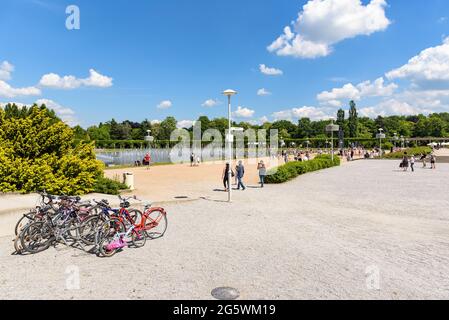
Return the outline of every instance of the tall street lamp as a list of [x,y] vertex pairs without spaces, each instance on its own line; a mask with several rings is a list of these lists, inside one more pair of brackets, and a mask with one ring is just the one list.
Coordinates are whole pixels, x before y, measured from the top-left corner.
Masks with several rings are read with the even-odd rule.
[[330,125],[326,126],[326,131],[331,133],[331,156],[333,162],[334,160],[334,132],[338,131],[340,130],[340,126],[334,124],[334,120],[332,119]]
[[308,140],[305,142],[307,146],[307,150],[309,150],[310,141]]
[[380,143],[379,154],[381,158],[382,156],[382,139],[385,139],[386,137],[387,136],[383,133],[384,129],[380,128],[379,130],[379,134],[377,134],[377,139],[378,137]]
[[227,96],[228,98],[228,132],[227,136],[228,148],[228,159],[229,163],[228,178],[228,202],[232,202],[231,178],[232,180],[232,149],[233,139],[231,125],[231,97],[237,94],[238,93],[234,90],[230,89],[223,91],[223,95]]
[[396,149],[397,148],[398,134],[396,133],[394,133],[394,148]]

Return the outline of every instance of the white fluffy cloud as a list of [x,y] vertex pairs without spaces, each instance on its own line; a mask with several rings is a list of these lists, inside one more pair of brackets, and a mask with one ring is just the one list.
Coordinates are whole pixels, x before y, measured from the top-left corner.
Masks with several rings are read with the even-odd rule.
[[269,122],[269,121],[268,117],[264,116],[259,119],[259,123],[262,124]]
[[258,96],[267,96],[273,94],[264,88],[262,88],[258,90],[257,93]]
[[274,68],[266,66],[265,64],[260,64],[259,67],[260,72],[266,75],[273,76],[283,75],[283,71],[279,69]]
[[3,80],[0,80],[0,97],[13,98],[20,96],[36,96],[41,94],[41,90],[37,88],[32,86],[30,87],[18,88],[14,88]]
[[406,65],[388,72],[386,75],[388,79],[405,79],[409,80],[416,85],[427,87],[433,84],[438,84],[438,86],[445,85],[449,88],[449,36],[443,42],[443,44],[438,46],[429,48],[424,50],[416,56],[410,59]]
[[299,12],[297,20],[293,24],[293,29],[289,26],[285,27],[283,34],[274,41],[267,49],[281,56],[292,56],[302,58],[313,58],[327,56],[333,51],[332,45],[344,40],[361,35],[370,35],[376,32],[385,30],[389,26],[390,22],[385,13],[385,8],[388,3],[384,0],[371,0],[367,5],[363,5],[362,0],[310,0],[303,7],[302,11]]
[[163,100],[165,101],[161,101],[157,106],[158,109],[167,109],[171,108],[173,104],[172,103],[170,100]]
[[4,108],[7,104],[14,104],[19,107],[27,106],[26,104],[19,102],[15,102],[11,101],[9,102],[0,102],[0,108]]
[[431,113],[431,110],[419,108],[410,104],[406,102],[393,99],[389,99],[378,104],[372,107],[361,108],[359,111],[360,115],[372,118],[375,118],[379,116],[400,115],[414,115],[422,113],[425,114]]
[[11,75],[14,70],[14,66],[7,61],[3,61],[0,65],[0,97],[13,98],[20,96],[36,96],[42,94],[39,88],[32,86],[28,87],[16,88],[13,87],[4,80],[11,80]]
[[308,106],[304,106],[299,108],[294,108],[273,113],[272,116],[276,121],[283,120],[288,120],[292,121],[303,118],[309,118],[313,120],[318,120],[327,119],[330,117],[327,109]]
[[42,77],[39,83],[40,86],[45,87],[61,89],[74,89],[78,88],[82,86],[91,87],[96,87],[105,88],[113,86],[113,78],[105,76],[99,73],[93,69],[89,69],[89,78],[79,79],[72,75],[66,76],[61,77],[60,75],[54,73],[50,73],[43,76]]
[[239,105],[236,111],[232,113],[234,117],[241,118],[252,118],[255,113],[255,110],[252,110],[248,108],[240,106]]
[[205,101],[202,105],[204,107],[213,107],[219,104],[219,101],[215,99],[209,99]]
[[386,97],[391,96],[398,87],[396,84],[392,83],[385,85],[385,81],[383,77],[377,79],[373,82],[369,81],[362,82],[355,86],[351,83],[347,84],[340,88],[335,88],[330,91],[324,91],[317,95],[317,98],[320,103],[332,106],[338,107],[342,105],[341,100],[359,100],[366,97]]
[[0,80],[9,80],[11,79],[11,75],[14,70],[14,66],[7,61],[3,61],[0,65]]
[[[48,108],[54,110],[56,114],[60,119],[66,123],[71,126],[75,126],[79,123],[75,116],[75,112],[70,108],[64,107],[52,100],[48,99],[39,99],[34,102],[39,106],[44,104]],[[31,106],[31,105],[23,103],[17,102],[9,102],[5,103],[0,103],[1,108],[8,104],[16,104],[18,107]]]
[[182,120],[177,122],[177,128],[180,129],[184,128],[188,129],[192,127],[195,123],[195,121],[189,120]]
[[57,116],[66,123],[71,126],[74,126],[78,124],[78,121],[75,116],[75,112],[70,108],[62,106],[54,101],[49,99],[40,99],[35,102],[38,106],[39,105],[45,104],[47,108],[54,110]]

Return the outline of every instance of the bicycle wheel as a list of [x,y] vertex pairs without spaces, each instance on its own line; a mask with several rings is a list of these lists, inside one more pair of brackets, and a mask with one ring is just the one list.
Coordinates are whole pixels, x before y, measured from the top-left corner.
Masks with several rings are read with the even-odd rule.
[[15,229],[15,235],[18,236],[22,229],[28,224],[33,220],[30,220],[27,215],[33,215],[36,213],[32,212],[27,213],[29,214],[24,214],[18,221],[16,224]]
[[112,257],[120,248],[111,249],[109,248],[111,244],[115,243],[120,240],[120,235],[126,232],[125,225],[117,218],[112,218],[101,225],[97,231],[96,238],[96,242],[98,249],[99,254],[105,257]]
[[23,250],[33,254],[41,252],[49,248],[50,245],[53,238],[50,230],[47,225],[43,222],[34,222],[26,227],[20,234],[20,240]]
[[101,223],[104,223],[105,219],[103,219],[100,215],[96,215],[88,218],[81,223],[80,230],[80,240],[86,245],[94,245],[95,243],[95,239],[97,231]]
[[142,212],[136,209],[132,209],[128,211],[130,216],[132,220],[132,224],[135,225],[139,225],[141,221],[142,217]]
[[132,232],[132,236],[131,238],[133,246],[137,248],[140,248],[144,246],[146,242],[146,237],[147,239],[146,233],[144,229],[140,230],[135,230]]
[[21,244],[20,238],[21,237],[17,236],[14,241],[14,244],[15,254],[21,254],[23,252],[23,248]]
[[148,237],[152,239],[157,239],[163,237],[167,229],[168,224],[168,220],[165,212],[159,209],[150,210],[145,222],[145,230]]

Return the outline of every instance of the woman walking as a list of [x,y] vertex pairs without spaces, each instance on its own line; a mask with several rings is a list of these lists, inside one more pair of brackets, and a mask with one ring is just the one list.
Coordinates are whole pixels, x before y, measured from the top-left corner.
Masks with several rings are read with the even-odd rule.
[[421,160],[423,164],[423,168],[426,168],[426,162],[427,154],[423,153],[420,159]]
[[433,153],[430,158],[431,168],[432,169],[436,169],[436,157]]
[[404,172],[408,171],[409,164],[409,160],[407,154],[408,153],[405,153],[402,160],[402,167]]
[[[229,181],[230,183],[228,173],[230,169],[230,164],[228,163],[226,163],[226,165],[223,171],[222,176],[223,184],[226,192],[229,191],[230,186]],[[231,176],[233,176],[234,175],[232,171],[231,172]]]
[[410,163],[411,171],[414,172],[414,167],[416,160],[414,155],[412,155],[410,159]]
[[259,176],[260,180],[261,188],[264,188],[264,182],[267,171],[266,173],[266,167],[263,161],[260,161],[259,165],[258,163],[258,168]]

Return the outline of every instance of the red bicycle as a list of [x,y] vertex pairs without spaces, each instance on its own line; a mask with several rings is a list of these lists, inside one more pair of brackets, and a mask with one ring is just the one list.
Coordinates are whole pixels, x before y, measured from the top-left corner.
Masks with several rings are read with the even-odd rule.
[[140,223],[135,227],[139,230],[144,230],[150,239],[156,239],[160,238],[164,236],[168,225],[167,214],[164,208],[158,207],[154,207],[150,204],[145,204],[144,211],[141,217]]

